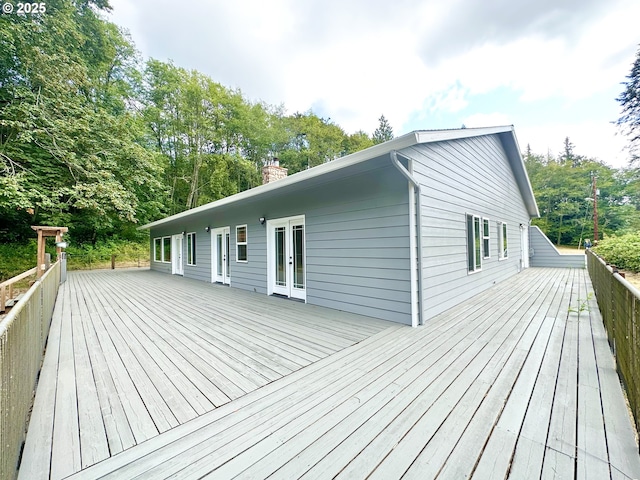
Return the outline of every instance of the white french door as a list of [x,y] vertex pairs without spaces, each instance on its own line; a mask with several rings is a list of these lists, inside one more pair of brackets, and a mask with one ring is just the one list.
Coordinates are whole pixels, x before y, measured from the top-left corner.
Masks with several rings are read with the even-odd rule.
[[172,263],[172,274],[182,275],[184,274],[183,263],[183,234],[172,235],[172,250],[173,254]]
[[230,273],[229,269],[230,265],[230,257],[229,253],[230,249],[230,227],[225,227],[223,228],[214,229],[211,231],[212,239],[212,282],[216,282],[224,284],[230,284]]
[[268,273],[268,294],[277,294],[306,301],[306,276],[305,233],[304,216],[271,220],[267,221],[267,243],[268,259],[267,263]]

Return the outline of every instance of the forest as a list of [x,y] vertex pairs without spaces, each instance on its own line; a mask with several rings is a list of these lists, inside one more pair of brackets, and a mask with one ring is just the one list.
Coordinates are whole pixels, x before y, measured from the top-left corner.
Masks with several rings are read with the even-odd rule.
[[34,235],[29,225],[50,224],[69,226],[72,243],[94,243],[114,237],[137,239],[136,227],[149,221],[206,203],[258,185],[263,161],[276,155],[292,174],[391,138],[386,120],[380,121],[384,128],[371,135],[361,132],[347,135],[341,127],[310,112],[286,114],[284,107],[246,100],[241,91],[227,88],[201,73],[153,59],[142,61],[130,38],[102,15],[109,5],[105,0],[50,0],[44,15],[0,15],[0,242],[22,242]]
[[[142,224],[260,185],[260,170],[265,161],[275,156],[293,174],[393,138],[393,131],[383,115],[375,132],[348,133],[330,119],[321,118],[312,111],[289,113],[286,106],[248,100],[239,89],[229,88],[197,71],[155,59],[142,59],[128,34],[104,18],[110,7],[107,0],[48,0],[45,13],[0,16],[0,256],[7,256],[1,245],[21,246],[33,239],[32,224],[69,226],[68,242],[76,246],[118,241],[144,243],[145,236],[135,229]],[[567,137],[561,156],[553,157],[526,150],[524,157],[542,217],[534,221],[557,243],[577,246],[584,238],[593,238],[592,176],[596,175],[601,236],[636,231],[640,228],[640,185],[638,168],[613,169],[601,161],[579,154]],[[634,132],[634,110],[620,124]],[[629,76],[628,88],[638,89]]]

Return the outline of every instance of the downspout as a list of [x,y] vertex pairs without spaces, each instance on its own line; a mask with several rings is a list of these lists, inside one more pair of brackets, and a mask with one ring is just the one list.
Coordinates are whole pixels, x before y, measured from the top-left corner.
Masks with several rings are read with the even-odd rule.
[[416,224],[416,238],[418,255],[417,262],[418,276],[417,280],[418,286],[418,302],[419,306],[418,317],[418,324],[423,326],[423,311],[424,307],[423,298],[423,290],[422,286],[423,282],[422,261],[423,256],[422,243],[421,197],[421,191],[420,184],[404,166],[398,161],[398,154],[405,158],[410,162],[413,162],[413,159],[393,149],[390,153],[392,165],[414,186],[414,193],[417,194],[416,209],[416,215],[417,219]]

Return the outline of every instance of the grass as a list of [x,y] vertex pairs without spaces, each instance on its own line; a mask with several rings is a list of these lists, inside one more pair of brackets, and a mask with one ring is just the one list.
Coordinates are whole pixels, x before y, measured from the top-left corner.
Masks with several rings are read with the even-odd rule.
[[[67,255],[67,270],[83,270],[88,269],[111,268],[111,257],[115,254],[116,267],[142,267],[149,266],[149,241],[135,242],[123,240],[110,240],[91,245],[71,245],[66,249]],[[36,241],[34,239],[25,245],[11,244],[0,244],[0,282],[13,277],[36,266],[36,260],[37,250]],[[51,254],[52,260],[56,258],[55,246],[50,240],[47,244],[46,252]]]

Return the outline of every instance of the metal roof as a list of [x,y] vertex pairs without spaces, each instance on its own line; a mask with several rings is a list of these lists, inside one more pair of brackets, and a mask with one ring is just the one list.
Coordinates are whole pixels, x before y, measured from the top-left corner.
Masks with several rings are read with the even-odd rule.
[[259,186],[213,202],[152,222],[137,228],[143,230],[169,223],[183,218],[223,207],[227,205],[233,204],[315,178],[360,163],[388,154],[393,150],[399,150],[421,144],[460,139],[488,135],[498,134],[501,138],[515,177],[528,210],[531,217],[538,217],[539,213],[516,138],[513,125],[507,126],[439,130],[421,130],[412,132],[383,143],[292,175],[269,184]]

